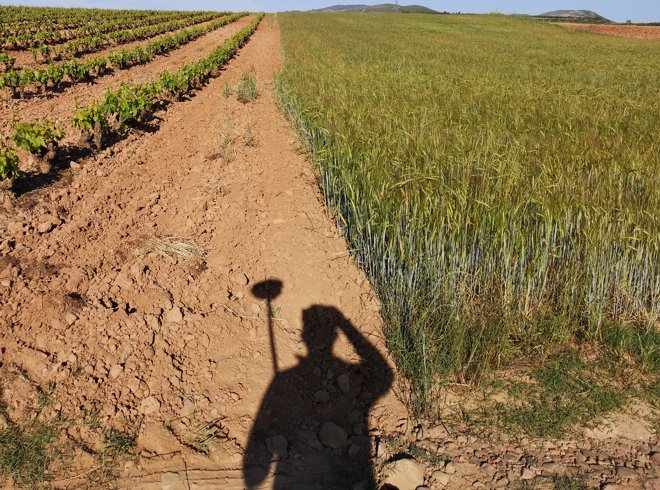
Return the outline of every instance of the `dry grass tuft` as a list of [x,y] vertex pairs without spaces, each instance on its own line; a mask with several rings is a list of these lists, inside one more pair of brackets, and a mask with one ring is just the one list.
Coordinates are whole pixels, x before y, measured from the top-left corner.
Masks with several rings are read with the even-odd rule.
[[188,260],[196,257],[202,259],[206,257],[207,253],[206,249],[189,240],[187,240],[177,237],[172,236],[168,237],[153,237],[148,240],[146,245],[135,252],[136,256],[144,256],[153,253],[162,256],[176,258],[181,258]]

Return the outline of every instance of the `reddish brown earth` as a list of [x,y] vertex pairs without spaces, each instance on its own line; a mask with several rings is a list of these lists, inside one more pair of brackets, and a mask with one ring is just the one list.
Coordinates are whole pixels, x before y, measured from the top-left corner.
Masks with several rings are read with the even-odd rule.
[[660,26],[648,26],[626,25],[598,24],[564,23],[560,24],[568,28],[581,30],[601,34],[623,37],[641,39],[660,39]]
[[[632,409],[567,440],[491,439],[464,433],[462,424],[410,420],[400,399],[408,397],[384,344],[378,301],[365,277],[353,264],[346,244],[321,201],[315,175],[290,125],[273,100],[274,78],[281,65],[278,27],[266,20],[221,75],[189,99],[156,114],[152,131],[134,131],[125,139],[61,172],[61,178],[45,187],[18,196],[13,210],[0,211],[0,394],[11,420],[22,422],[40,410],[42,420],[61,418],[68,421],[60,435],[62,446],[76,448],[66,466],[54,465],[51,485],[56,488],[226,489],[251,488],[333,488],[330,479],[347,472],[360,457],[390,482],[392,466],[386,461],[400,452],[387,442],[416,443],[422,482],[433,488],[504,487],[527,479],[547,489],[558,475],[584,476],[591,485],[622,485],[607,488],[656,488],[660,455],[656,432]],[[137,459],[120,458],[110,477],[97,456],[105,450],[104,436],[111,428],[137,432]],[[91,99],[95,86],[68,91],[56,98],[21,103],[22,114],[45,115],[44,111],[71,110],[77,97]],[[244,105],[225,93],[250,69],[257,75],[259,98]],[[169,58],[181,62],[201,57],[226,37],[212,32],[213,38],[173,52]],[[192,247],[192,258],[155,252],[154,237]],[[281,280],[282,290],[273,300],[270,315],[262,289],[252,289],[264,280]],[[159,61],[130,73],[143,78],[166,67]],[[442,405],[460,413],[461,397],[446,397]],[[44,392],[52,402],[38,410]],[[362,488],[339,483],[334,488]],[[8,422],[0,414],[0,428]]]

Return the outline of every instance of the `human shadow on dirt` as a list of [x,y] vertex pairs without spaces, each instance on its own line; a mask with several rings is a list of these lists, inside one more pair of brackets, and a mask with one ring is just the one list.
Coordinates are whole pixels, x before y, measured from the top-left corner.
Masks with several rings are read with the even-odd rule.
[[[302,338],[308,350],[307,356],[299,356],[298,365],[284,370],[278,370],[273,327],[273,315],[270,300],[279,294],[281,282],[275,280],[262,282],[253,288],[254,295],[268,301],[271,344],[275,374],[263,399],[251,432],[244,457],[243,471],[246,488],[251,489],[263,486],[274,464],[273,489],[360,489],[369,490],[375,487],[374,469],[371,461],[372,449],[368,431],[367,417],[372,406],[390,387],[393,381],[393,373],[382,355],[337,308],[323,305],[313,305],[302,312],[303,327]],[[332,349],[340,331],[348,339],[357,355],[358,362],[350,363],[333,355]]]

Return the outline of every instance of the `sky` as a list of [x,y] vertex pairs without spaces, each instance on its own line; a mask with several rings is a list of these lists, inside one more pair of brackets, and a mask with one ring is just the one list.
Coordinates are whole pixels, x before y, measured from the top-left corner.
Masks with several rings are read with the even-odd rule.
[[[630,20],[634,22],[660,22],[660,0],[492,0],[401,0],[400,4],[420,4],[440,11],[482,13],[495,12],[505,13],[537,14],[552,10],[567,9],[581,9],[592,10],[609,19],[619,22]],[[245,1],[231,0],[224,1],[202,0],[73,0],[26,0],[4,1],[0,0],[0,5],[18,4],[23,5],[92,7],[109,8],[137,8],[144,9],[262,11],[270,12],[290,10],[307,10],[341,3],[350,4],[366,3],[371,4],[394,2],[394,0],[378,0],[374,1],[356,0],[249,0]]]

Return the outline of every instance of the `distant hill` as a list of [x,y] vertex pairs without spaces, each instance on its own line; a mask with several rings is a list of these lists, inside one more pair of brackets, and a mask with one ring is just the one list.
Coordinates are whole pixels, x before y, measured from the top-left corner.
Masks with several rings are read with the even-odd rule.
[[609,23],[611,21],[592,11],[588,10],[557,10],[548,12],[535,16],[537,18],[547,20],[556,20],[572,22],[593,23]]
[[357,5],[336,5],[320,9],[313,10],[319,12],[364,12],[387,13],[440,13],[432,9],[418,5],[406,5],[387,4],[371,5],[359,4]]

